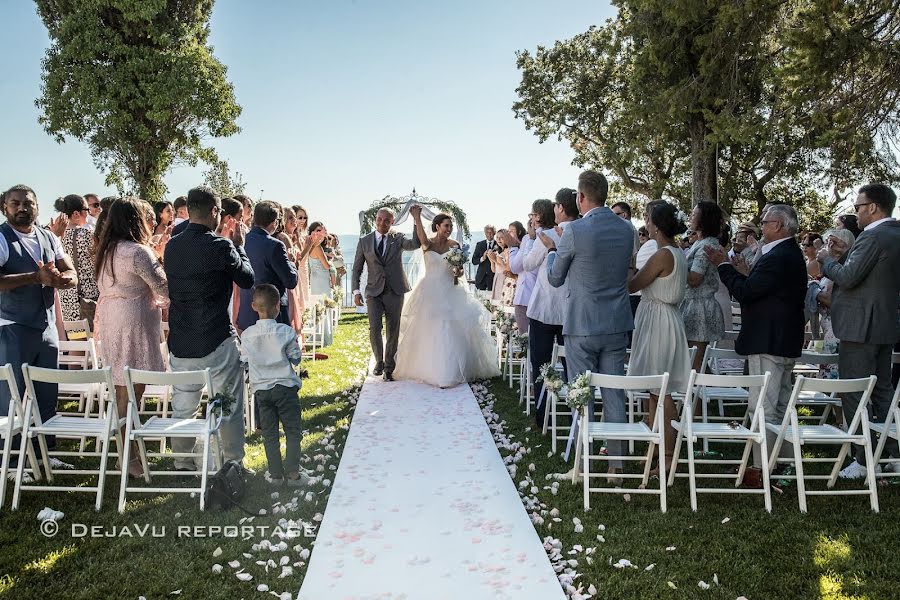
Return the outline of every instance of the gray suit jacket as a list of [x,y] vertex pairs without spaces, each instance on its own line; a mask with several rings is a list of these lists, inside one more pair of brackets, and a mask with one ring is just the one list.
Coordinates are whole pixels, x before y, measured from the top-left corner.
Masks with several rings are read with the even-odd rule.
[[633,227],[606,207],[601,207],[590,212],[585,218],[573,222],[565,229],[555,251],[547,257],[547,274],[549,283],[556,288],[568,283],[569,304],[563,327],[563,334],[582,336],[623,333],[634,329],[627,284],[634,245]]
[[880,224],[875,229],[863,231],[841,261],[826,260],[823,265],[823,274],[834,282],[831,311],[833,330],[836,337],[843,341],[873,344],[895,344],[900,334],[898,323],[898,295],[900,291],[900,221],[889,221]]
[[417,237],[407,239],[404,234],[390,230],[386,238],[386,249],[383,257],[378,255],[375,246],[375,231],[359,239],[352,274],[352,282],[353,290],[359,290],[361,276],[364,264],[368,269],[368,277],[366,289],[363,293],[367,297],[374,297],[379,296],[387,289],[396,294],[404,294],[409,291],[410,287],[403,268],[402,254],[404,250],[413,250],[419,248],[420,243]]

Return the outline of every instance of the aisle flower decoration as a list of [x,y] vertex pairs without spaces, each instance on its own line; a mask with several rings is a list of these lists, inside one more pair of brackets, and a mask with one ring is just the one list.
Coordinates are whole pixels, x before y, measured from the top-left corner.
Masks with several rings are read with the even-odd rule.
[[514,358],[522,358],[526,353],[528,346],[528,336],[525,334],[520,334],[516,332],[513,332],[510,338],[510,345]]
[[454,247],[447,252],[444,256],[444,260],[448,263],[451,272],[454,276],[454,285],[458,285],[458,280],[464,273],[464,267],[468,262],[468,255],[465,249],[460,247]]
[[551,362],[549,362],[542,365],[539,370],[539,377],[535,380],[538,382],[543,382],[543,387],[549,391],[557,393],[563,386],[563,381],[559,373]]
[[590,384],[590,378],[587,372],[577,376],[568,387],[568,391],[566,399],[567,403],[573,410],[578,411],[583,407],[587,406],[592,396]]
[[502,307],[497,307],[494,312],[494,314],[497,330],[505,335],[512,331],[515,325],[514,318],[503,311]]

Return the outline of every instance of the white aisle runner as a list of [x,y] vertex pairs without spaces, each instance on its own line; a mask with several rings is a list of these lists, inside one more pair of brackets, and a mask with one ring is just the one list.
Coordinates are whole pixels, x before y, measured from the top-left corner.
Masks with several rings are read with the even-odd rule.
[[466,385],[444,390],[412,382],[384,382],[370,377],[363,387],[307,573],[298,600],[500,600],[563,600],[564,594],[497,449],[471,389]]

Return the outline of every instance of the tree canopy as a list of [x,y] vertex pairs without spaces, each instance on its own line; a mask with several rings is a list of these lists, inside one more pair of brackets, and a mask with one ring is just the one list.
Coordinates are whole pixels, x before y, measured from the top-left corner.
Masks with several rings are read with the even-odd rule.
[[134,192],[150,202],[162,199],[166,190],[162,177],[176,164],[196,165],[198,161],[215,162],[216,156],[207,139],[232,135],[240,130],[235,122],[242,109],[236,102],[232,85],[226,80],[226,67],[213,56],[213,49],[207,44],[213,0],[36,0],[37,8],[52,41],[43,61],[42,93],[35,103],[41,110],[40,123],[60,144],[69,136],[89,144],[96,166],[106,174],[107,185],[116,185],[121,193]]
[[543,141],[553,136],[568,140],[575,152],[575,164],[611,171],[618,190],[647,199],[666,197],[686,207],[701,200],[721,200],[724,209],[748,216],[756,213],[774,193],[779,200],[802,202],[817,194],[833,205],[840,199],[838,191],[858,180],[875,179],[894,184],[900,177],[893,150],[898,131],[900,1],[874,0],[846,3],[823,0],[614,0],[619,16],[572,38],[516,55],[522,78],[513,112]]

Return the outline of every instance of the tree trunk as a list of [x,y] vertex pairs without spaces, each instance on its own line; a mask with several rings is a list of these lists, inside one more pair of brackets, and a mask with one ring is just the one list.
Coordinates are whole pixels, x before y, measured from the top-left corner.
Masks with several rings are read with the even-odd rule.
[[716,148],[706,140],[709,131],[702,114],[698,114],[691,117],[689,124],[691,141],[692,179],[692,204],[696,206],[697,202],[705,201],[717,202],[717,165]]

